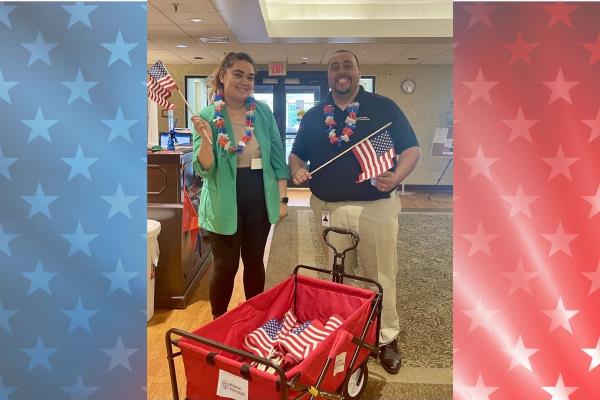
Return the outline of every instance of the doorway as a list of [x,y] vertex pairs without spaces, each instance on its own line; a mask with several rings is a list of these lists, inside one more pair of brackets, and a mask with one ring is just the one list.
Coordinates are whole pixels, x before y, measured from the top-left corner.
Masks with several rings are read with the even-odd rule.
[[314,106],[319,104],[320,100],[326,96],[328,91],[327,76],[326,71],[313,71],[309,72],[289,71],[285,77],[269,77],[266,71],[259,71],[256,76],[254,94],[257,100],[266,102],[273,111],[285,150],[286,162],[291,151],[303,114]]

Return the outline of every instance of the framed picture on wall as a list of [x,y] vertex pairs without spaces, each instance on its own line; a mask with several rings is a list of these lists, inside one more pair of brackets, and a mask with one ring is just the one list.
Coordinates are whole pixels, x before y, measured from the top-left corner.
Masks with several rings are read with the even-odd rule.
[[374,76],[361,76],[361,78],[359,82],[367,92],[375,93],[375,85],[376,77]]

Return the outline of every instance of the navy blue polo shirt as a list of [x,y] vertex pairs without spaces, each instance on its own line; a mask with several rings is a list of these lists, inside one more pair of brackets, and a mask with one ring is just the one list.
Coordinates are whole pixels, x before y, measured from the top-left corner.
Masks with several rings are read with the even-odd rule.
[[[409,147],[418,146],[418,142],[412,127],[401,109],[389,98],[365,91],[361,86],[355,100],[360,103],[357,115],[358,121],[353,135],[340,147],[329,142],[328,127],[324,124],[325,119],[324,106],[329,104],[334,106],[334,117],[336,124],[337,135],[340,136],[347,116],[347,110],[343,111],[336,106],[330,92],[327,98],[304,114],[291,152],[306,162],[310,161],[310,171],[312,171],[389,122],[393,124],[388,128],[397,155]],[[310,191],[321,200],[330,202],[345,201],[367,201],[390,197],[389,193],[379,191],[369,180],[359,183],[355,183],[358,176],[362,171],[360,165],[353,152],[350,151],[314,174],[309,182]]]

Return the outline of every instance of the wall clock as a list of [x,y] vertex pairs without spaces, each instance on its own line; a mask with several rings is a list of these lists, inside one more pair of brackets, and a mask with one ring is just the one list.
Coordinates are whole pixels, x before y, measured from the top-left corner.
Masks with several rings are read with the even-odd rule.
[[413,93],[415,90],[416,86],[414,81],[410,79],[405,79],[401,84],[401,88],[404,93],[409,94]]

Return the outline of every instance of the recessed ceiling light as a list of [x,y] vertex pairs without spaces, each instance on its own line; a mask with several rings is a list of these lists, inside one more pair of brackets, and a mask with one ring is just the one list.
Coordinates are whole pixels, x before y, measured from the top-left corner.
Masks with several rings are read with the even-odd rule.
[[178,48],[187,48],[187,45],[183,44],[179,44],[175,46]]
[[199,60],[205,59],[203,58],[205,57],[201,57],[197,56],[193,58]]
[[420,58],[416,57],[408,57],[408,60],[417,60]]
[[302,57],[299,59],[304,60],[308,60],[311,58],[309,57]]
[[204,21],[204,19],[198,18],[191,18],[187,20],[190,22],[197,23],[205,22]]

